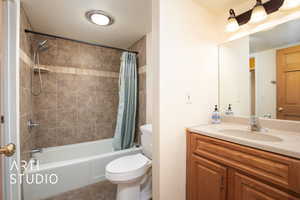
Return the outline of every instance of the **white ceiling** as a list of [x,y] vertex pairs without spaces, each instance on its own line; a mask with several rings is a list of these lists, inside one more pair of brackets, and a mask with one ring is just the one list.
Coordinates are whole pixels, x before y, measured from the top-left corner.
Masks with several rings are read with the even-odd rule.
[[[151,31],[151,0],[22,0],[23,6],[34,31],[57,35],[79,40],[107,45],[116,47],[127,48],[147,33]],[[85,17],[85,12],[93,9],[97,9],[105,11],[114,17],[115,23],[108,27],[101,27],[88,22]]]
[[250,53],[253,53],[270,49],[278,48],[288,46],[293,44],[300,43],[300,19],[292,21],[280,25],[273,28],[273,29],[256,33],[250,36]]
[[[216,13],[222,13],[226,12],[229,8],[235,8],[235,7],[245,3],[251,1],[251,0],[193,0],[197,2],[208,9]],[[252,0],[253,2],[253,4],[255,4],[255,0]]]

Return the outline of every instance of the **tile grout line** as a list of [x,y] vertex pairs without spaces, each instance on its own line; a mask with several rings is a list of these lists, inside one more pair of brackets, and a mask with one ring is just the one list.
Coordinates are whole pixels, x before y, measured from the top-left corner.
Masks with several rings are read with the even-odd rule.
[[[100,77],[117,78],[119,77],[119,73],[118,72],[100,71],[102,70],[84,69],[78,68],[63,66],[43,65],[38,66],[41,67],[48,69],[52,72],[57,73],[63,73],[68,74],[83,75],[96,76]],[[33,63],[30,57],[21,49],[20,50],[20,59],[29,66],[31,66]],[[138,69],[138,73],[141,74],[147,73],[146,72],[146,64]]]

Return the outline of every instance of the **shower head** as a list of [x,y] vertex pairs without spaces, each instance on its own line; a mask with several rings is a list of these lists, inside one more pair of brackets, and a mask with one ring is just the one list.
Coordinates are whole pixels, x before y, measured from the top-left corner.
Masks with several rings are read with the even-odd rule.
[[48,48],[47,44],[48,40],[42,40],[44,41],[40,41],[38,44],[37,50],[42,51],[48,49]]
[[48,41],[49,40],[43,40],[45,41],[40,41],[38,45],[40,46],[44,46]]

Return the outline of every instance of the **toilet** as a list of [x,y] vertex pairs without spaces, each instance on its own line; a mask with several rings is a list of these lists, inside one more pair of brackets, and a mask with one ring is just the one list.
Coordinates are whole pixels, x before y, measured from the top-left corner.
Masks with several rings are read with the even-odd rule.
[[152,160],[152,124],[148,124],[140,127],[142,133],[141,138],[141,142],[143,150],[143,153],[121,157],[110,162],[106,167],[106,178],[111,182],[117,185],[117,200],[150,200],[152,197],[152,176],[151,172]]

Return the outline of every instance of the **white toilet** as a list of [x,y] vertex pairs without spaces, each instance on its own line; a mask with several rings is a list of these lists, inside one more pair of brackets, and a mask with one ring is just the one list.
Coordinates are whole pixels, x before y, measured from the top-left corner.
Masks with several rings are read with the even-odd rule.
[[140,153],[135,155],[125,156],[112,161],[106,167],[106,178],[113,183],[118,185],[117,200],[148,200],[152,198],[152,178],[151,174],[152,154],[152,125],[148,124],[140,127],[142,133],[141,140],[143,150],[143,154]]

